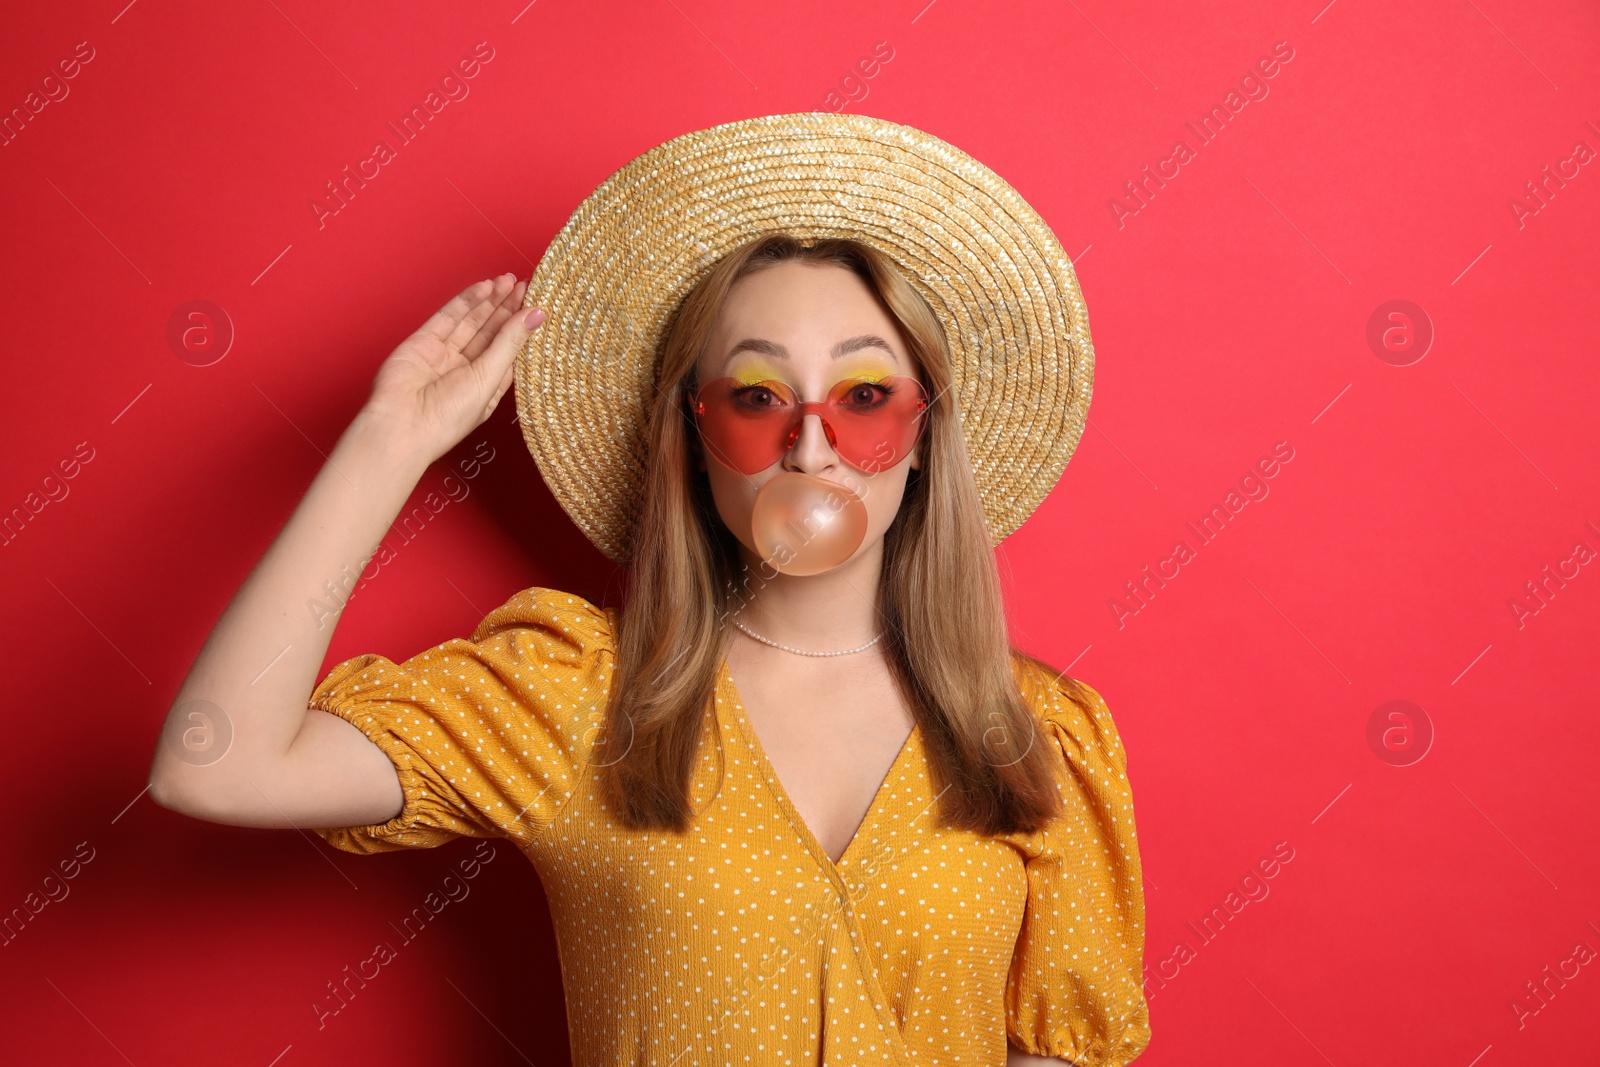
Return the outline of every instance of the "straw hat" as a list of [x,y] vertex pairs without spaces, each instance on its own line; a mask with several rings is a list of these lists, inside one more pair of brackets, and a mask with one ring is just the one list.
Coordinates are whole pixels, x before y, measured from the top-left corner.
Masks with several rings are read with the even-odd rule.
[[554,496],[586,536],[613,561],[626,565],[642,503],[646,448],[643,434],[653,393],[658,341],[682,299],[722,256],[766,230],[784,229],[804,241],[836,236],[860,239],[888,255],[939,316],[951,347],[954,398],[993,543],[1013,533],[1054,487],[1078,442],[1091,396],[1093,353],[1084,301],[1071,262],[1049,227],[1007,182],[966,153],[917,128],[861,115],[811,112],[750,118],[684,134],[633,158],[588,195],[553,239],[529,282],[523,306],[545,308],[549,318],[530,338],[515,362],[515,394],[524,438]]

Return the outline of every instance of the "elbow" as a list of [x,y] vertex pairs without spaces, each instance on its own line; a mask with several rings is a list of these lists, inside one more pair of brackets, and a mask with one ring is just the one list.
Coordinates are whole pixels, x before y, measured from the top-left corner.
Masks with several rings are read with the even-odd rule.
[[152,760],[147,776],[146,791],[154,803],[170,810],[178,810],[178,804],[176,784],[166,753],[162,751],[159,745]]
[[226,815],[219,807],[215,787],[208,789],[194,774],[194,769],[173,760],[165,753],[158,753],[147,778],[147,791],[152,801],[159,806],[173,812],[208,821],[225,821]]
[[152,767],[147,780],[147,791],[152,801],[160,807],[182,814],[191,815],[197,814],[196,805],[193,798],[188,795],[177,780],[177,776],[169,769],[163,766],[159,757]]
[[[218,775],[215,765],[231,746],[214,749],[208,745],[216,740],[210,730],[202,731],[191,724],[192,717],[179,718],[176,707],[170,711],[155,745],[147,778],[147,791],[154,803],[171,811],[210,821],[218,821],[222,796],[229,788],[229,774]],[[194,747],[195,739],[208,743],[207,747]]]
[[183,782],[185,765],[175,758],[167,741],[171,728],[170,723],[163,727],[161,736],[157,741],[147,776],[147,793],[158,806],[183,813],[187,804]]
[[236,811],[225,803],[215,790],[196,789],[192,783],[177,782],[168,777],[163,777],[152,774],[148,784],[150,797],[158,806],[185,816],[203,821],[229,825],[244,825]]

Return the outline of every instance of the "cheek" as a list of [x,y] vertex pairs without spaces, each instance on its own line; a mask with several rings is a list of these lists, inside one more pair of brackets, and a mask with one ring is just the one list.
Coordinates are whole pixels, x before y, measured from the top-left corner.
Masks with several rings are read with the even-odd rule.
[[748,477],[709,461],[706,472],[717,512],[723,523],[740,542],[753,549],[751,520],[757,488]]
[[898,468],[862,480],[864,485],[857,484],[857,491],[863,494],[867,507],[869,519],[867,539],[872,540],[882,536],[893,522],[903,501],[908,474],[908,463],[902,463]]

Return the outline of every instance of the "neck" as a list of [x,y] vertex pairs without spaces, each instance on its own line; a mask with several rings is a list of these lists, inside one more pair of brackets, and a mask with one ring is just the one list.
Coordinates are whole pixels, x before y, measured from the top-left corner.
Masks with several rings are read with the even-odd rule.
[[797,648],[822,651],[857,647],[879,635],[883,626],[878,610],[878,584],[881,572],[883,543],[881,537],[859,556],[825,573],[802,577],[774,573],[772,565],[741,545],[741,557],[748,570],[742,574],[740,591],[730,599],[730,611],[740,622],[768,639]]

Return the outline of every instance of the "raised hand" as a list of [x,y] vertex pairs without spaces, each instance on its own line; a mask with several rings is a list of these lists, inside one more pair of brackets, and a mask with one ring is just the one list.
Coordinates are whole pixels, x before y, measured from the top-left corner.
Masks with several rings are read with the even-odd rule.
[[434,459],[445,454],[491,415],[514,379],[513,360],[530,334],[545,318],[539,308],[524,312],[519,308],[527,284],[508,274],[476,283],[460,293],[393,351],[380,367],[364,411]]

